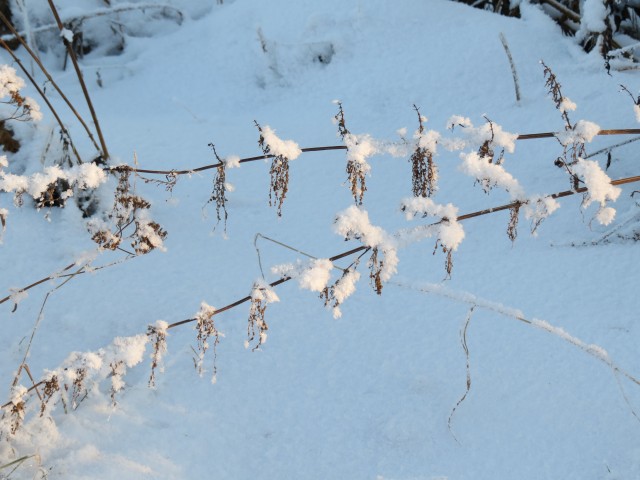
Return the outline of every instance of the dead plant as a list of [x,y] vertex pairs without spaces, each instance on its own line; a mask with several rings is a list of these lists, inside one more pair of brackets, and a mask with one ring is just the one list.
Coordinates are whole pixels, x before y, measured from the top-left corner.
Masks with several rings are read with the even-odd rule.
[[226,233],[226,228],[228,216],[226,205],[227,200],[226,195],[227,190],[225,162],[219,156],[213,143],[209,143],[209,145],[212,149],[215,156],[219,163],[219,165],[216,170],[216,175],[214,179],[212,193],[207,203],[215,202],[216,206],[216,214],[218,225],[222,219],[224,222],[224,230]]
[[[421,146],[419,139],[410,160],[412,167],[412,188],[414,197],[430,197],[436,192],[437,188],[438,171],[433,158],[433,152],[426,147]],[[418,134],[420,137],[424,132],[424,118],[420,113],[419,109],[416,105],[412,105],[417,114],[419,123]]]
[[165,322],[158,321],[155,325],[148,325],[147,334],[153,347],[153,351],[151,357],[152,360],[150,377],[148,383],[149,387],[153,388],[156,386],[155,379],[155,373],[157,368],[161,373],[164,369],[161,365],[162,358],[167,350],[167,326]]
[[[282,207],[288,191],[289,175],[289,160],[286,156],[274,154],[270,169],[270,179],[269,206],[277,206],[277,216],[282,217]],[[271,148],[265,140],[261,126],[255,120],[254,122],[260,133],[258,143],[265,156],[272,155]]]

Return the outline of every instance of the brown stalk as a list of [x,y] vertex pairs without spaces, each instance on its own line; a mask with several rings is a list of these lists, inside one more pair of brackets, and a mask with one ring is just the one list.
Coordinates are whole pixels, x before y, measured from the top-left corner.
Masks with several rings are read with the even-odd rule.
[[[164,175],[174,174],[175,175],[187,175],[220,167],[222,162],[206,165],[192,169],[174,170],[139,169],[128,165],[121,165],[105,168],[106,171],[113,172],[118,172],[127,171],[141,173]],[[640,129],[610,129],[606,130],[602,130],[596,134],[600,136],[617,135],[625,135],[640,134]],[[542,133],[522,134],[517,136],[516,140],[526,140],[546,138],[555,138],[558,132],[540,132]],[[323,151],[342,150],[347,150],[347,147],[343,145],[336,145],[338,146],[310,147],[301,149],[302,153]],[[247,163],[267,159],[274,158],[274,155],[263,155],[240,159],[238,163]]]
[[[78,80],[80,84],[93,120],[100,142],[102,149],[102,156],[104,160],[108,159],[109,155],[99,122],[96,114],[87,88],[74,51],[70,43],[63,36],[63,40],[73,64]],[[65,28],[59,16],[56,8],[52,0],[48,0],[49,5],[60,30],[62,32]]]

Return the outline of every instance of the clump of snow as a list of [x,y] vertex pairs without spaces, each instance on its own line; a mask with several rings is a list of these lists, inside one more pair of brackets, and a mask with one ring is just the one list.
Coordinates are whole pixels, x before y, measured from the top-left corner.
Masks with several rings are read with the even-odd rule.
[[457,126],[464,127],[462,128],[472,127],[473,125],[471,121],[468,117],[464,117],[459,115],[452,115],[447,121],[447,129],[453,130]]
[[600,126],[592,122],[584,120],[580,120],[574,125],[573,129],[557,133],[556,136],[562,145],[566,146],[577,143],[590,143],[594,137],[597,136],[601,129]]
[[526,197],[524,190],[519,183],[511,174],[507,172],[503,166],[495,163],[489,163],[486,158],[481,158],[477,152],[460,153],[463,163],[459,166],[459,170],[467,175],[475,178],[485,186],[485,190],[494,186],[499,186],[506,190],[510,195],[513,200],[522,200]]
[[417,215],[440,217],[441,221],[430,229],[423,231],[430,236],[436,234],[442,245],[448,250],[455,251],[464,239],[465,233],[461,223],[457,222],[458,208],[450,203],[446,205],[437,204],[430,198],[414,197],[403,200],[401,207],[405,214],[408,221]]
[[275,266],[271,268],[272,273],[276,274],[282,277],[288,277],[296,279],[300,288],[317,292],[321,292],[327,285],[330,279],[333,268],[333,263],[327,259],[314,259],[306,263],[299,263],[296,265],[288,264]]
[[567,97],[562,97],[562,99],[558,107],[558,110],[563,113],[569,111],[575,111],[577,107],[577,105]]
[[239,156],[235,155],[231,155],[227,157],[222,159],[223,165],[224,163],[225,168],[229,169],[232,168],[238,168],[241,166],[240,161],[241,160]]
[[584,0],[584,1],[581,7],[581,22],[580,20],[581,30],[588,32],[600,33],[606,30],[605,20],[607,16],[607,9],[603,1],[604,0]]
[[28,296],[28,292],[22,289],[18,288],[10,288],[9,290],[10,294],[10,298],[14,305],[14,308],[18,306],[21,301],[25,300]]
[[332,309],[333,317],[335,319],[342,317],[342,312],[339,306],[356,291],[356,285],[360,278],[360,273],[354,269],[349,269],[336,283],[333,287],[332,293],[336,301],[336,303]]
[[618,187],[611,185],[611,180],[605,172],[601,168],[597,162],[583,159],[579,159],[576,165],[572,167],[574,172],[582,178],[588,190],[582,205],[586,208],[594,202],[600,203],[600,209],[595,218],[603,225],[607,225],[613,221],[615,215],[615,211],[612,207],[607,207],[606,201],[616,201],[620,195],[622,190]]
[[280,300],[277,294],[273,288],[267,283],[263,279],[259,279],[255,281],[255,282],[251,292],[251,298],[254,300],[263,301],[267,303],[267,304],[279,302]]
[[267,125],[261,128],[261,133],[264,139],[265,143],[269,146],[270,152],[276,156],[281,156],[286,158],[289,160],[294,160],[299,157],[302,152],[297,143],[291,140],[282,140],[277,136],[272,128]]
[[73,32],[69,29],[63,28],[60,32],[60,37],[67,41],[65,42],[71,43],[73,42],[74,36]]
[[450,118],[447,123],[448,128],[452,130],[456,126],[461,126],[464,138],[451,138],[443,139],[442,143],[445,148],[451,151],[461,150],[467,148],[475,148],[487,141],[491,141],[491,145],[503,148],[510,153],[515,152],[515,143],[518,137],[518,134],[507,132],[498,124],[494,122],[488,121],[479,127],[475,127],[469,118],[456,115]]
[[33,121],[38,122],[42,120],[43,116],[40,106],[33,98],[26,96],[24,99],[24,104],[30,116]]
[[365,245],[374,249],[379,249],[385,256],[380,272],[380,278],[383,282],[389,279],[396,273],[398,264],[397,249],[397,241],[379,226],[375,226],[370,223],[368,214],[365,210],[353,205],[343,211],[338,213],[334,225],[334,232],[342,236],[347,240],[354,239],[358,239]]
[[560,207],[560,203],[552,197],[546,196],[532,195],[534,196],[529,197],[524,205],[524,214],[526,219],[531,220],[532,228],[532,233],[534,233],[542,221],[548,217]]
[[348,149],[347,152],[347,161],[354,162],[359,165],[360,169],[364,174],[368,174],[370,172],[371,168],[367,161],[368,158],[380,152],[380,143],[369,135],[367,134],[356,135],[350,133],[345,136],[344,141]]
[[0,99],[9,96],[13,93],[18,91],[25,87],[25,82],[22,78],[18,76],[15,69],[5,64],[6,65],[0,65]]

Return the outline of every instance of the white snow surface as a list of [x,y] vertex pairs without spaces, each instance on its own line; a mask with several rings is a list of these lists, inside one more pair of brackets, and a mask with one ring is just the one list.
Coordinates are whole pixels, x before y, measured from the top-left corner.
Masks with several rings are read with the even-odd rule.
[[[147,199],[153,206],[135,217],[157,249],[130,259],[131,240],[123,240],[118,251],[99,250],[90,237],[113,226],[113,198],[119,179],[105,173],[83,128],[33,64],[34,74],[60,114],[85,164],[68,168],[56,121],[32,85],[22,85],[10,56],[2,54],[0,88],[16,88],[40,105],[41,122],[13,122],[21,151],[0,155],[0,216],[6,224],[0,248],[0,312],[0,383],[4,417],[0,422],[0,479],[243,479],[530,480],[549,479],[606,480],[640,478],[640,402],[637,303],[640,221],[636,183],[612,186],[609,181],[638,175],[638,141],[612,149],[609,168],[606,153],[587,156],[632,137],[596,135],[599,129],[633,128],[637,119],[619,85],[638,90],[638,70],[606,72],[597,53],[587,54],[536,5],[520,1],[521,19],[504,17],[449,1],[388,1],[178,0],[118,2],[76,0],[58,3],[63,22],[85,14],[84,35],[96,47],[79,60],[111,157],[108,165],[128,164],[142,169],[189,172],[170,185],[171,174],[132,173],[129,192]],[[64,67],[64,47],[47,2],[11,2],[30,10],[15,17],[28,40],[48,47],[41,59],[92,130],[94,125],[71,65]],[[564,149],[555,139],[516,140],[514,133],[563,132],[564,123],[545,87],[540,59],[550,66],[584,119],[563,140],[586,143],[587,155],[574,167],[589,191],[571,196],[567,172],[553,165]],[[254,118],[291,140],[271,139],[270,146],[292,160],[282,218],[269,205],[269,162],[238,162],[259,155]],[[438,193],[428,199],[413,199],[410,157],[417,143],[437,153]],[[227,155],[226,225],[217,222],[211,195],[216,168],[209,142]],[[75,190],[64,208],[35,209],[31,196],[61,177]],[[245,349],[251,296],[267,305],[259,350]],[[193,312],[212,315],[222,335],[200,356]],[[355,206],[345,170],[345,157],[367,173],[363,205]],[[494,126],[494,152],[507,151],[504,164],[474,163],[480,144],[491,136],[485,116]],[[384,287],[380,296],[371,288],[368,246],[378,248]],[[523,202],[515,243],[506,236],[510,208],[495,209],[514,201]],[[347,153],[337,137],[335,97],[341,99],[349,132]],[[516,104],[510,67],[499,38],[506,37],[520,78],[521,101]],[[99,212],[88,220],[77,206],[93,188]],[[487,193],[459,169],[461,152],[469,162],[467,173],[498,186]],[[598,29],[602,1],[584,4],[591,29]],[[449,279],[441,252],[433,252],[436,239],[452,251],[453,269]],[[275,265],[292,265],[297,278],[268,287],[288,271],[269,269]],[[432,128],[417,138],[415,104]],[[157,353],[147,327],[167,336]],[[44,410],[27,372],[37,381],[40,396],[52,395]],[[332,301],[326,304],[318,293],[334,286]],[[212,372],[215,384],[199,375],[198,364]],[[299,154],[300,146],[338,148]],[[30,70],[33,65],[22,48],[16,53]],[[164,240],[154,232],[155,222],[169,233]],[[150,389],[151,360],[159,362]],[[539,227],[532,237],[526,224]]]

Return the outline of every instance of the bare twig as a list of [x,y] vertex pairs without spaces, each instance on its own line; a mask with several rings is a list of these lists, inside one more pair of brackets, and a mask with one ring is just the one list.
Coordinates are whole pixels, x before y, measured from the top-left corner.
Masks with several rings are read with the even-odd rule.
[[451,426],[453,417],[457,409],[464,401],[470,392],[471,384],[470,357],[467,342],[467,331],[476,305],[472,305],[466,317],[465,322],[460,334],[461,343],[466,359],[466,388],[464,393],[453,408],[449,416],[447,424],[450,432],[458,444],[460,444],[459,440],[453,432],[452,426]]
[[521,97],[520,92],[519,81],[516,69],[506,38],[502,32],[499,35],[502,44],[510,64],[513,79],[515,88],[516,102],[520,102]]
[[[79,121],[96,149],[100,150],[88,126],[70,101],[52,77],[37,55],[29,46],[25,40],[18,33],[8,19],[0,11],[0,19],[3,23],[15,36],[30,56],[36,63],[49,82]],[[22,70],[27,74],[31,83],[38,91],[54,114],[59,123],[68,137],[68,133],[63,126],[56,113],[43,92],[33,78],[27,73],[25,68],[21,66]],[[3,46],[20,65],[20,62],[6,45],[3,39],[0,42]]]
[[[75,52],[72,46],[65,36],[61,36],[66,47],[75,69],[78,80],[80,84],[93,120],[100,142],[102,149],[102,156],[104,160],[108,159],[109,155],[99,122],[92,102],[81,71],[77,59]],[[61,33],[63,32],[64,26],[60,18],[56,8],[52,0],[48,0],[49,5]]]

